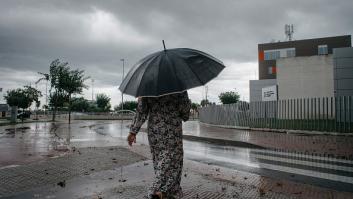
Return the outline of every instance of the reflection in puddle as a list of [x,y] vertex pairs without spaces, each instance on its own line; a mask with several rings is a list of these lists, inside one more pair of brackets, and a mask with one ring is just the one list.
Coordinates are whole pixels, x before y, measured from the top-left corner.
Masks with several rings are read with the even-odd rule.
[[[7,127],[0,127],[0,167],[21,164],[28,162],[32,162],[44,158],[55,157],[66,152],[69,147],[86,147],[127,146],[126,138],[129,132],[129,125],[131,121],[75,121],[70,125],[63,123],[33,123],[11,128]],[[281,178],[294,178],[289,176],[295,174],[295,179],[301,181],[296,176],[305,176],[304,180],[313,183],[309,179],[318,179],[323,180],[322,184],[327,181],[334,182],[335,186],[346,187],[344,186],[353,185],[353,161],[349,160],[341,160],[333,158],[315,156],[307,154],[300,154],[269,150],[250,149],[191,141],[184,140],[184,147],[185,157],[188,159],[238,170],[242,170],[267,176],[277,176]],[[207,129],[194,122],[184,123],[184,127],[186,134],[194,130],[196,135]],[[137,137],[137,144],[141,144],[148,145],[148,137],[146,133],[140,132]],[[240,139],[244,140],[249,139],[248,133],[244,133]]]

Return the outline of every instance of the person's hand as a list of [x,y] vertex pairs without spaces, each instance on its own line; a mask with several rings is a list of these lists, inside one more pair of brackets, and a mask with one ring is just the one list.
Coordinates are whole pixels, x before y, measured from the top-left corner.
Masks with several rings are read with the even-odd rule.
[[136,134],[130,132],[127,138],[127,139],[129,146],[132,146],[132,143],[136,143]]

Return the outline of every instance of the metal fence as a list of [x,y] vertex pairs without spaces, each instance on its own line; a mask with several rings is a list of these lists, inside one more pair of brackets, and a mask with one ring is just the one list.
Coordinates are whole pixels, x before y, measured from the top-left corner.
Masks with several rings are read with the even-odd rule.
[[307,98],[282,100],[266,102],[239,102],[235,104],[221,105],[213,105],[200,108],[199,112],[200,116],[199,117],[201,122],[218,125],[257,128],[280,129],[305,130],[315,131],[336,132],[353,132],[353,96],[343,96],[341,97]]

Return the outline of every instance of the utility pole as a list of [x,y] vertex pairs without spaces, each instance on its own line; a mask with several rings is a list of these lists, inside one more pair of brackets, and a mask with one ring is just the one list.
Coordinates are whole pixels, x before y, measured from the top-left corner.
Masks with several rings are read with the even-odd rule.
[[[4,97],[3,92],[3,88],[0,87],[0,93],[2,94],[1,96],[0,103],[2,101]],[[5,103],[6,105],[6,102]]]
[[[123,71],[122,77],[122,81],[123,83],[124,75],[124,65],[125,59],[123,58],[119,60],[122,61]],[[123,96],[123,92],[121,92],[122,101],[121,102],[121,110],[123,110],[123,99],[124,101]]]
[[45,101],[46,99],[45,103],[46,102],[45,112],[45,116],[47,116],[47,109],[49,108],[48,105],[48,80],[46,80],[46,94]]
[[205,97],[207,103],[208,98],[207,100],[208,96],[208,86],[206,84],[205,89]]
[[91,79],[92,91],[92,104],[94,100],[94,87],[93,89],[94,85],[94,79]]

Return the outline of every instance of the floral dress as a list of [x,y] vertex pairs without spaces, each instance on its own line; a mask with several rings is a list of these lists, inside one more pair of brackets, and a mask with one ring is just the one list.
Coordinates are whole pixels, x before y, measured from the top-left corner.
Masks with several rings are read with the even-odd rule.
[[149,192],[149,197],[154,193],[159,191],[164,193],[168,199],[177,198],[182,198],[182,191],[180,185],[183,163],[183,151],[182,128],[182,121],[188,121],[191,105],[187,92],[186,92],[167,95],[159,97],[144,97],[139,99],[136,114],[132,124],[130,128],[131,132],[137,134],[145,120],[148,119],[148,139],[153,160],[153,164],[155,175],[155,180]]

